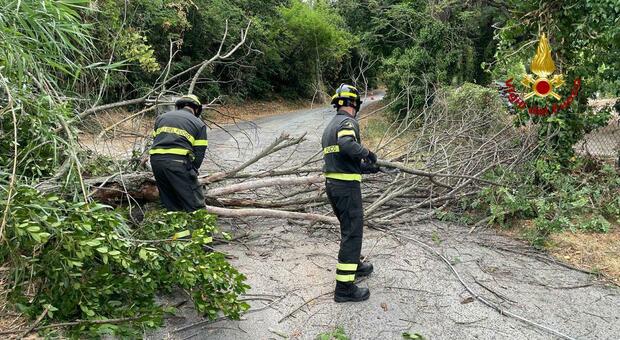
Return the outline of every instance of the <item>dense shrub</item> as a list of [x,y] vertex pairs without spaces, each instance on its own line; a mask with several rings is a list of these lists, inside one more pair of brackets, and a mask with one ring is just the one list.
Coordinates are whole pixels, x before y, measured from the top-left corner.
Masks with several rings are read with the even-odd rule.
[[122,215],[104,205],[70,202],[53,195],[44,195],[26,186],[19,186],[14,201],[5,236],[8,242],[0,248],[0,262],[9,268],[7,287],[11,287],[9,297],[23,311],[35,318],[45,309],[49,310],[45,322],[60,320],[101,320],[125,317],[140,317],[132,323],[134,327],[106,324],[77,326],[72,330],[81,335],[111,333],[124,334],[161,324],[163,313],[170,310],[169,306],[158,306],[154,300],[156,293],[168,292],[175,287],[180,287],[190,292],[197,310],[211,319],[220,314],[237,319],[249,306],[237,299],[248,287],[244,282],[245,277],[232,267],[221,253],[205,251],[213,234],[217,233],[214,217],[201,210],[193,214],[181,213],[149,212],[143,224],[133,229],[126,224]]

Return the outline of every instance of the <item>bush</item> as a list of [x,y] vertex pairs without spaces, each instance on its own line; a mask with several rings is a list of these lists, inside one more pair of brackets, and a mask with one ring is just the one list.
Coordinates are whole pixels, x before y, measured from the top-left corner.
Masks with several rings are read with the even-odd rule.
[[130,334],[137,331],[136,327],[151,327],[161,324],[163,313],[170,310],[164,306],[157,305],[154,300],[156,293],[169,291],[175,286],[190,291],[197,310],[213,320],[219,313],[237,319],[249,306],[237,298],[249,287],[244,283],[245,277],[229,264],[221,253],[205,251],[204,247],[217,230],[214,217],[201,210],[191,214],[158,212],[148,214],[143,224],[134,230],[128,227],[120,213],[100,204],[72,203],[52,195],[44,195],[29,187],[19,186],[14,198],[6,235],[7,243],[0,250],[0,262],[10,268],[8,285],[11,289],[10,298],[24,312],[33,317],[38,316],[44,309],[48,309],[47,322],[66,320],[101,320],[126,317],[139,317],[136,321],[125,326],[106,324],[97,325],[85,324],[72,328],[70,332],[84,336],[95,336],[107,333]]
[[473,119],[472,115],[483,115],[490,122],[502,122],[502,124],[510,121],[505,108],[497,94],[496,90],[491,88],[471,83],[465,83],[458,87],[446,87],[445,94],[446,99],[445,104],[451,118],[455,120],[466,119]]
[[488,187],[470,204],[470,208],[483,211],[490,217],[489,223],[496,223],[503,227],[508,227],[515,223],[527,223],[526,235],[532,244],[540,247],[544,246],[549,234],[566,230],[583,230],[595,232],[608,232],[614,223],[620,222],[620,199],[617,194],[620,189],[620,177],[611,165],[597,163],[593,160],[576,158],[568,168],[554,159],[541,158],[526,164],[524,168],[517,171],[511,171],[504,169],[497,169],[487,177],[493,180],[501,180],[505,187]]

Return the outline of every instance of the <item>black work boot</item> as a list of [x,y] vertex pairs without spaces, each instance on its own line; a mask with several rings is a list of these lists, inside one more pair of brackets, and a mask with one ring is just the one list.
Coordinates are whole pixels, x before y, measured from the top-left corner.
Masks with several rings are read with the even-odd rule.
[[351,282],[346,283],[337,281],[334,296],[334,302],[357,302],[364,301],[368,299],[370,295],[368,288],[361,288],[357,286]]
[[373,271],[373,266],[372,264],[367,262],[363,262],[358,265],[356,273],[356,278],[370,275]]

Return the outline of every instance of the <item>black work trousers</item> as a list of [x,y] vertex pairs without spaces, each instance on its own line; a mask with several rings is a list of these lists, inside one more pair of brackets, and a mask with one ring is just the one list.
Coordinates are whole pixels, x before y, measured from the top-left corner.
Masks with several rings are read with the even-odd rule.
[[165,208],[170,211],[184,211],[191,212],[205,207],[203,192],[197,178],[197,172],[188,158],[183,156],[171,155],[153,155],[151,158],[151,164],[159,192],[161,201]]
[[356,181],[344,181],[328,179],[326,182],[326,192],[334,212],[340,223],[341,239],[336,275],[337,282],[353,282],[355,279],[355,273],[359,264],[362,244],[363,232],[363,213],[360,183]]

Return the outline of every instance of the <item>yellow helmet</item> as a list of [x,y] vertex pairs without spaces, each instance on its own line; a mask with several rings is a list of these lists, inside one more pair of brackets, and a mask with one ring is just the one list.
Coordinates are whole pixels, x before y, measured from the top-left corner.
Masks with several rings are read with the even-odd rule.
[[175,105],[177,109],[180,109],[186,106],[188,106],[192,107],[195,111],[195,115],[198,116],[201,114],[202,110],[202,105],[199,99],[196,95],[191,94],[187,94],[176,100]]
[[355,108],[358,112],[362,103],[360,93],[354,86],[346,84],[341,84],[336,91],[336,92],[332,97],[331,103],[334,107],[339,108],[342,106],[349,106]]

